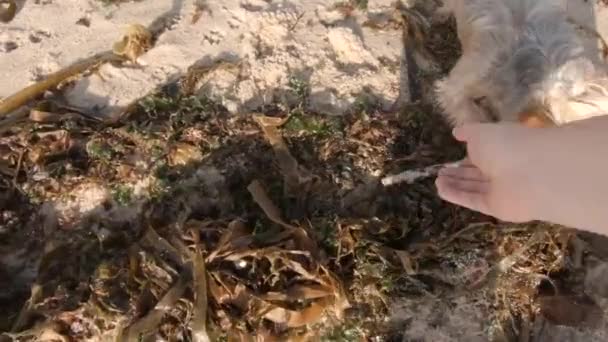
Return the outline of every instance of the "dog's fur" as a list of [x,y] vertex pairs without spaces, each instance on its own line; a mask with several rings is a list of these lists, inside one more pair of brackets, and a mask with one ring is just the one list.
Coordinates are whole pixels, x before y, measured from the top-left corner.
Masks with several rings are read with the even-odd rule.
[[[573,25],[568,21],[565,11],[556,0],[446,0],[439,13],[444,16],[452,14],[456,19],[458,37],[462,46],[462,56],[446,78],[436,83],[438,104],[452,124],[459,125],[468,122],[522,121],[522,113],[543,113],[554,123],[559,124],[594,115],[600,112],[597,102],[608,102],[608,93],[603,86],[595,86],[593,80],[597,75],[594,65],[585,55],[584,48]],[[595,83],[608,84],[608,81],[603,80]]]

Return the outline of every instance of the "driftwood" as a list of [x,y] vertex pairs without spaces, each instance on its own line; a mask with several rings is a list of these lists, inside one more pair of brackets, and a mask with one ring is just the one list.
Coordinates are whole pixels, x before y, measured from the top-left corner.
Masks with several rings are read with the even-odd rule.
[[25,88],[12,95],[0,100],[0,117],[5,116],[22,106],[31,100],[38,97],[48,90],[57,86],[61,83],[68,79],[107,62],[123,60],[122,58],[113,54],[112,52],[106,52],[86,59],[69,66],[61,70],[51,74],[43,80]]

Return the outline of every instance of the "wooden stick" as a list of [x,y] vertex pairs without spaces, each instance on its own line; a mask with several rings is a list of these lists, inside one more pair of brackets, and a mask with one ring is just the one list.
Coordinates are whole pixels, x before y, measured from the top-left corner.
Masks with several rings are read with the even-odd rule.
[[440,170],[445,167],[457,167],[461,165],[460,161],[456,162],[441,164],[437,164],[425,167],[421,169],[417,169],[405,171],[401,173],[394,175],[390,175],[383,178],[381,180],[382,185],[386,187],[398,184],[403,183],[411,184],[421,179],[432,177],[437,175]]

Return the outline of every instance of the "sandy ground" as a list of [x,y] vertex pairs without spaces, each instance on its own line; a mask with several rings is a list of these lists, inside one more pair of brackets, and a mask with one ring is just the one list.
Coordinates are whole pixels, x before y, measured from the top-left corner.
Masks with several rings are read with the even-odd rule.
[[[348,17],[338,6],[343,1],[327,0],[293,1],[285,0],[229,0],[225,1],[165,0],[126,2],[111,6],[101,0],[26,0],[20,0],[20,11],[12,22],[0,25],[0,58],[3,62],[0,68],[0,97],[6,97],[47,74],[76,61],[109,49],[119,39],[128,25],[137,23],[147,26],[165,26],[154,47],[139,59],[137,65],[130,67],[102,66],[98,72],[77,81],[65,94],[72,104],[93,109],[103,115],[112,114],[164,84],[184,74],[191,65],[207,66],[216,61],[240,62],[238,69],[217,72],[209,76],[201,86],[200,92],[220,101],[233,113],[245,112],[270,103],[294,101],[284,92],[294,80],[308,85],[311,91],[309,110],[340,115],[359,101],[375,101],[388,110],[397,100],[408,101],[407,76],[403,71],[403,48],[400,29],[372,29],[367,22],[384,23],[394,15],[394,0],[369,0],[365,11],[356,10]],[[597,1],[565,0],[574,20],[591,27],[597,27],[600,33],[608,35],[608,12]],[[199,19],[194,23],[195,8],[203,8]],[[589,39],[590,48],[597,48],[597,40]]]
[[399,29],[381,30],[364,27],[369,17],[381,21],[390,18],[394,8],[390,0],[370,0],[365,14],[357,12],[345,19],[344,13],[335,7],[338,1],[315,0],[311,1],[273,1],[249,0],[208,1],[197,23],[193,23],[195,1],[173,0],[159,0],[123,3],[119,6],[107,5],[95,0],[84,1],[76,0],[48,1],[26,1],[17,17],[0,31],[0,52],[3,63],[0,72],[0,96],[5,97],[46,74],[80,59],[111,48],[129,24],[139,23],[146,26],[161,21],[167,26],[152,49],[138,60],[138,65],[128,68],[105,65],[96,73],[79,80],[66,94],[73,105],[99,109],[102,114],[109,114],[154,90],[158,86],[182,75],[190,65],[204,66],[220,60],[241,62],[237,72],[219,72],[209,77],[202,90],[225,105],[231,112],[244,112],[275,101],[290,101],[283,92],[294,79],[309,85],[311,94],[310,105],[312,110],[331,113],[342,113],[359,100],[377,100],[387,109],[398,99],[401,83],[399,69],[402,51],[401,33]]

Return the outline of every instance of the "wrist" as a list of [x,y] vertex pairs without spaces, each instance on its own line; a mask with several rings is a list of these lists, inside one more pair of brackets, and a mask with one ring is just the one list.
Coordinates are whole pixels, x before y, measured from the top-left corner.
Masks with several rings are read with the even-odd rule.
[[545,221],[606,235],[608,231],[608,158],[603,157],[608,151],[601,151],[608,147],[608,117],[600,119],[587,120],[551,129],[547,129],[542,141],[539,145],[546,152],[539,161],[545,171],[534,183],[533,190],[537,193],[539,218]]

